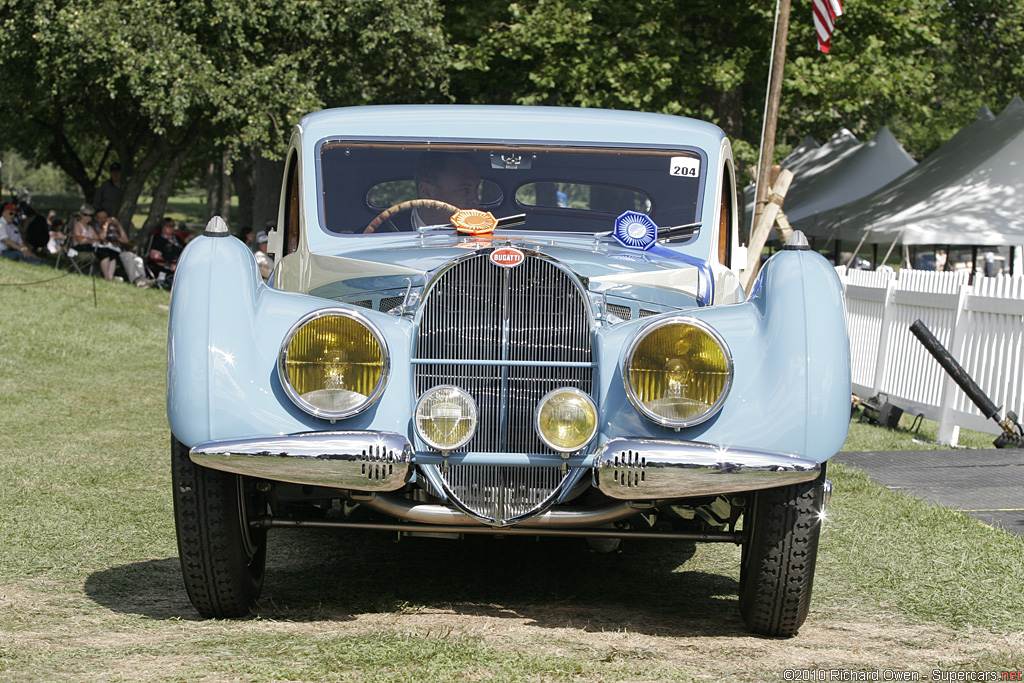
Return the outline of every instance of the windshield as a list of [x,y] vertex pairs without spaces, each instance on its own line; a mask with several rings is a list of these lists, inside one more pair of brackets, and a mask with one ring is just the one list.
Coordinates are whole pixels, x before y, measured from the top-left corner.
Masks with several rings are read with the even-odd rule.
[[[659,150],[493,144],[384,143],[327,140],[320,147],[319,181],[322,225],[329,232],[339,234],[368,234],[367,227],[384,211],[389,215],[371,229],[374,234],[412,231],[420,227],[447,223],[452,208],[487,210],[499,218],[525,213],[525,220],[510,230],[598,232],[611,231],[615,218],[627,210],[647,214],[660,228],[693,224],[699,212],[706,157],[695,149]],[[403,206],[412,199],[419,206]]]

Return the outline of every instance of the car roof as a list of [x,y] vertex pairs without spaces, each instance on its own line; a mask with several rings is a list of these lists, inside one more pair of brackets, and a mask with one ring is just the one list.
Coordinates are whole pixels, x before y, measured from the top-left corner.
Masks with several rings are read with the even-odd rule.
[[654,113],[561,107],[492,105],[370,105],[323,110],[309,115],[300,120],[299,127],[308,144],[330,137],[483,139],[505,141],[617,144],[648,146],[697,146],[716,156],[724,133],[713,124],[684,117]]

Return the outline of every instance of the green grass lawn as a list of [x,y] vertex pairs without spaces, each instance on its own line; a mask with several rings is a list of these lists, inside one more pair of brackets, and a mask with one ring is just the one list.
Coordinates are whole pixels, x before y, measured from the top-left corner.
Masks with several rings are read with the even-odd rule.
[[[567,541],[396,539],[386,534],[331,533],[314,530],[272,532],[264,598],[258,617],[241,621],[199,620],[189,604],[181,581],[174,536],[164,395],[168,294],[0,260],[0,646],[0,681],[603,681],[780,680],[783,667],[819,667],[1013,670],[1024,666],[1024,539],[872,483],[861,473],[835,464],[830,470],[836,489],[823,531],[812,616],[798,637],[785,642],[745,635],[736,610],[739,549],[734,546],[632,542],[622,554],[594,555]],[[853,423],[851,441],[858,449],[921,448],[922,435]],[[988,447],[992,437],[978,434],[981,446]],[[44,284],[13,285],[56,277]]]

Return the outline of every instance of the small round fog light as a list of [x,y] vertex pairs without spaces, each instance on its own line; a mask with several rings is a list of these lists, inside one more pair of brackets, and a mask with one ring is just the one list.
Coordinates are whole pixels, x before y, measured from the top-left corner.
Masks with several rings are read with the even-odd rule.
[[551,391],[542,398],[537,406],[535,424],[538,435],[553,450],[563,453],[571,453],[579,450],[592,440],[597,431],[597,409],[593,400],[584,392],[572,387],[562,387]]
[[460,388],[450,385],[442,385],[430,389],[423,394],[417,402],[414,415],[414,425],[419,436],[430,446],[438,450],[447,452],[457,449],[469,442],[475,433],[478,421],[478,413],[476,404],[472,396]]

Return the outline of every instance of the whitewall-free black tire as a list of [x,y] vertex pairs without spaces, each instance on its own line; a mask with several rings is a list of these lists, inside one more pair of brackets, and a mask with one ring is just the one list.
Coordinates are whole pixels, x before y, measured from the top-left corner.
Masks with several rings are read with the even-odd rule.
[[201,615],[208,618],[234,618],[248,615],[262,591],[266,553],[266,532],[249,526],[249,519],[265,511],[267,505],[251,479],[195,465],[188,456],[188,448],[172,436],[172,480],[177,540],[184,581],[190,601]]
[[809,611],[820,531],[824,484],[824,473],[815,481],[754,492],[745,511],[744,526],[747,534],[742,553],[739,604],[741,616],[747,628],[752,632],[765,635],[787,637],[795,635],[805,620]]

